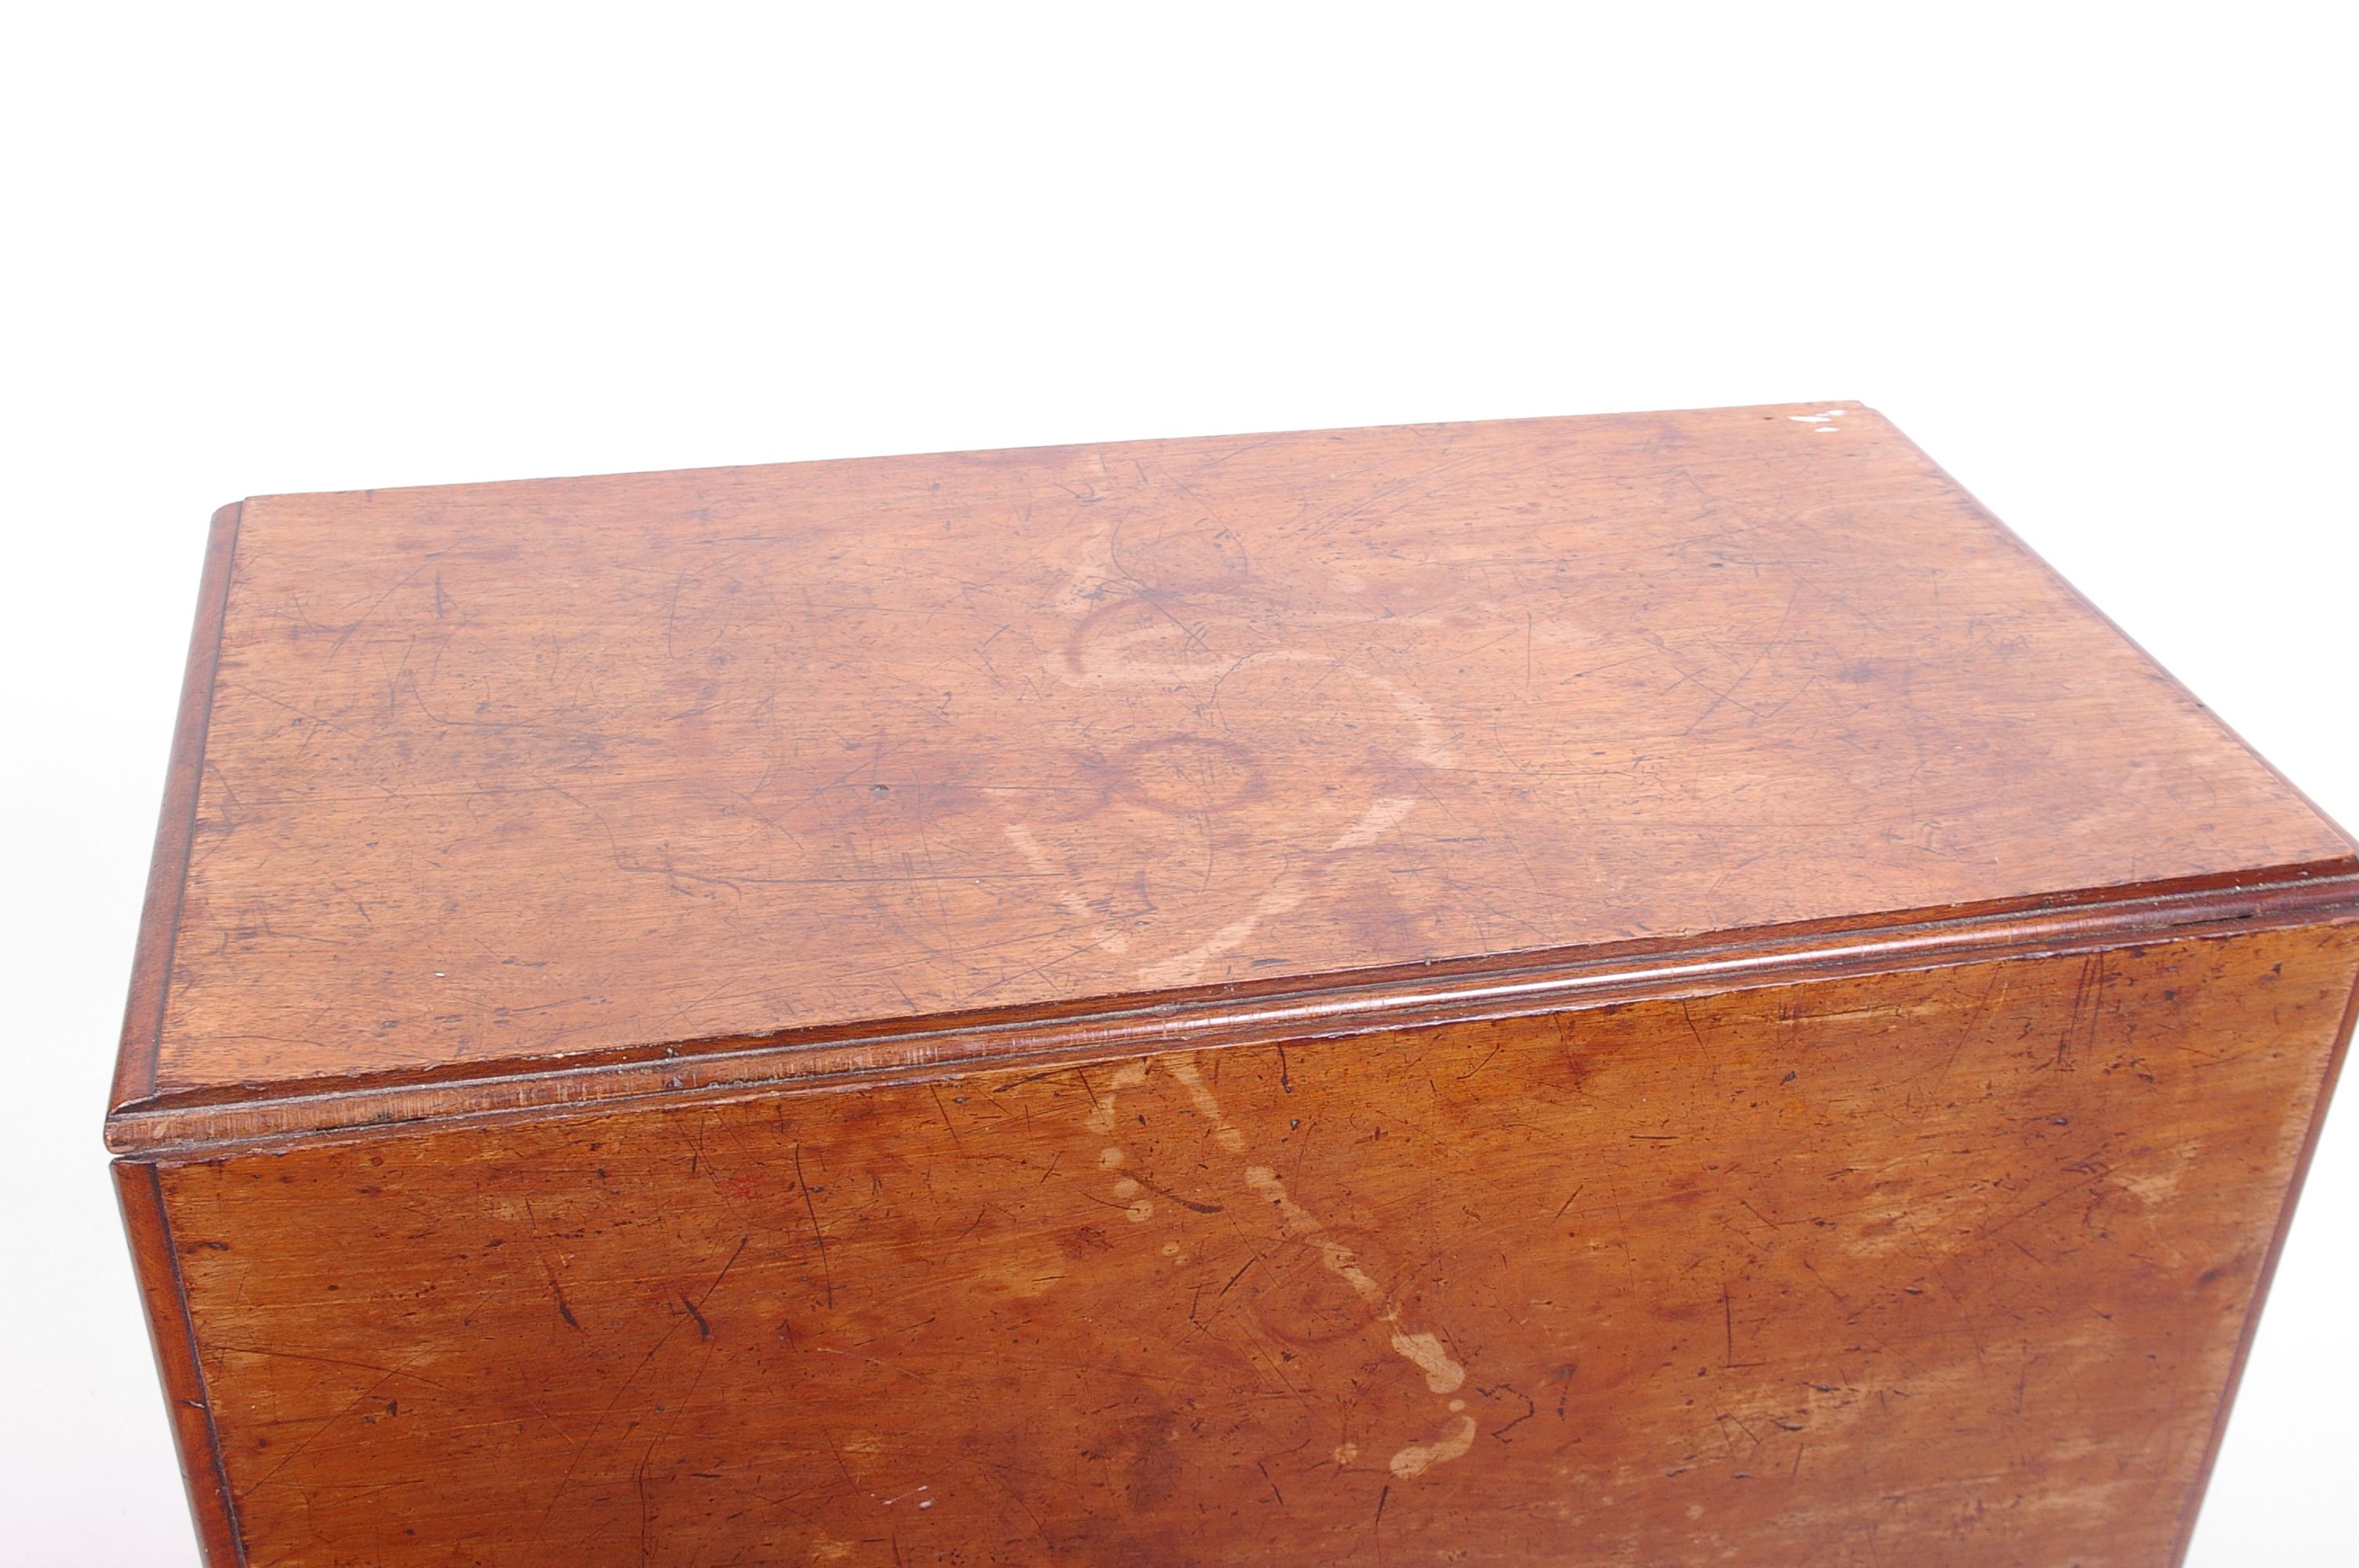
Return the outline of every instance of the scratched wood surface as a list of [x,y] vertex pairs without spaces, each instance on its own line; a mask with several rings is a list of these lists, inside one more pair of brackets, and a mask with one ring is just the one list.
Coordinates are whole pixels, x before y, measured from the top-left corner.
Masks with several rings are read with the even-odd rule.
[[186,877],[159,881],[149,1026],[128,1031],[122,1103],[249,1086],[565,1058],[883,1020],[910,1020],[1508,954],[2329,863],[2348,866],[2352,848],[1871,411],[1810,406],[1162,442],[254,500],[233,517],[217,644],[194,698]]
[[2354,848],[1874,413],[1820,406],[986,453],[247,501],[216,518],[108,1124],[128,1228],[201,1535],[218,1563],[2165,1563],[2181,1548],[2350,1024],[2359,938]]
[[2359,965],[2359,933],[2348,924],[1636,1004],[1530,1019],[580,1119],[167,1164],[160,1179],[250,1563],[1876,1563],[2153,1565],[2169,1559]]

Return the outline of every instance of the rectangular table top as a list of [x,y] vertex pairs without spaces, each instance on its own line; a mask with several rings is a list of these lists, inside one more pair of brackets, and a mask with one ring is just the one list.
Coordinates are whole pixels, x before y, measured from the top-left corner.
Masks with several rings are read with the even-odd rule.
[[1353,973],[2122,889],[2350,868],[2353,846],[1879,416],[1851,404],[1154,441],[247,500],[219,519],[117,1105],[386,1074],[480,1073],[810,1030],[1095,1006],[1219,987],[1319,987]]

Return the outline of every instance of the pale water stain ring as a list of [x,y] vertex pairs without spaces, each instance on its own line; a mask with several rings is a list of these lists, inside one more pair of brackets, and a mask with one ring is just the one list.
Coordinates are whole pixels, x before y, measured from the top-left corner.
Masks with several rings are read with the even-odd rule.
[[1190,818],[1234,808],[1265,797],[1268,792],[1264,772],[1251,751],[1237,742],[1220,738],[1182,733],[1134,743],[1106,763],[1106,786],[1114,795],[1162,814]]

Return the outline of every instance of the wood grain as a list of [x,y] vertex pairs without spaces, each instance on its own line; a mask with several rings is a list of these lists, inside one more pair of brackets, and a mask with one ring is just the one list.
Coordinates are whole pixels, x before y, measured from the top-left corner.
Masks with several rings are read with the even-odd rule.
[[255,1562],[907,1563],[1743,1562],[2152,1564],[2169,1560],[2359,966],[2359,933],[2337,926],[1817,983],[1505,1022],[569,1120],[179,1164],[162,1173],[245,1538]]
[[1570,1006],[1701,996],[1759,985],[2023,957],[2100,951],[2176,936],[2312,925],[2359,911],[2359,876],[2343,873],[2136,892],[2128,896],[2058,896],[2031,908],[2004,907],[1724,934],[1701,941],[1603,945],[1528,963],[1447,964],[1361,974],[1328,985],[1233,988],[1207,996],[1135,1006],[1071,1006],[701,1043],[700,1051],[644,1050],[507,1074],[459,1064],[440,1072],[307,1081],[300,1095],[247,1085],[114,1112],[107,1125],[111,1148],[157,1155],[371,1137],[453,1120],[475,1123],[568,1114],[585,1106],[714,1099],[866,1080],[891,1081],[961,1068],[1105,1059],[1111,1054],[1346,1037],[1367,1029],[1542,1015]]
[[191,1514],[208,1563],[242,1564],[245,1560],[235,1520],[233,1498],[198,1357],[195,1327],[190,1314],[179,1256],[165,1210],[158,1168],[151,1163],[117,1162],[113,1168],[122,1217],[138,1271],[144,1314],[161,1379]]
[[2179,1558],[2359,1002],[2359,859],[2351,841],[1875,414],[1811,406],[1167,442],[250,500],[215,518],[107,1124],[128,1233],[207,1560],[218,1564],[1775,1563],[2140,1565]]
[[1033,1009],[1445,962],[2351,862],[2352,847],[1873,413],[1745,409],[991,453],[248,501],[237,535],[153,1098],[459,1067],[471,1071],[984,1011]]
[[242,505],[221,507],[212,518],[198,603],[138,934],[111,1101],[115,1107],[134,1103],[153,1095],[183,899],[197,830],[198,805],[229,587]]

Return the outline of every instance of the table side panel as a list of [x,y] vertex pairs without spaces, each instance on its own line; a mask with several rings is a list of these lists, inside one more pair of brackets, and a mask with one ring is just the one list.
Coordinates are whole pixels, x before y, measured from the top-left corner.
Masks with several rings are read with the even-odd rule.
[[255,1560],[277,1563],[1187,1563],[1777,1561],[2155,1566],[2169,1559],[2354,988],[2359,935],[2347,924],[1829,981],[1522,1019],[515,1125],[460,1128],[166,1167],[161,1176],[237,1511]]

